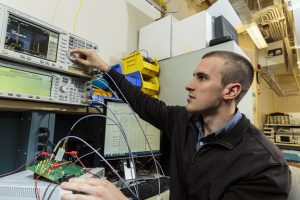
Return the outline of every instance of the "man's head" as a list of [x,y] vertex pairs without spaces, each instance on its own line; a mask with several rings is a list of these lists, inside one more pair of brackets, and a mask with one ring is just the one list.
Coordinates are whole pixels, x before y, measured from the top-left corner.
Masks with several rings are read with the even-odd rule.
[[250,87],[253,79],[254,73],[253,67],[247,59],[236,53],[224,51],[216,51],[205,54],[201,61],[196,68],[194,72],[194,78],[186,85],[186,89],[189,91],[188,102],[186,107],[188,111],[195,112],[209,112],[217,110],[220,106],[232,103],[236,106],[246,93]]

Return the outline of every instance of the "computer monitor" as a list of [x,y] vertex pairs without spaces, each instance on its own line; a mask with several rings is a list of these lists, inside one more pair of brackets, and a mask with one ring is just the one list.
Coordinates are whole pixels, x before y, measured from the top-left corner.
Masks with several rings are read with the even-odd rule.
[[[151,154],[150,149],[148,145],[141,129],[130,107],[126,103],[117,101],[107,100],[106,103],[107,107],[106,112],[106,116],[110,118],[115,120],[115,116],[116,116],[124,130],[127,137],[130,148],[134,156],[146,156]],[[119,128],[112,120],[106,119],[105,121],[104,144],[103,155],[107,158],[124,158],[129,156],[129,151],[124,138]],[[157,155],[160,151],[160,130],[156,128],[142,119],[136,115],[144,132],[147,137],[151,147],[153,153]]]

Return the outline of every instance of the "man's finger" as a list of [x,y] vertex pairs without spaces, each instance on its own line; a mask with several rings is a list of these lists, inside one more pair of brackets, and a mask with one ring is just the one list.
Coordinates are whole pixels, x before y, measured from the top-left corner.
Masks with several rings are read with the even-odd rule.
[[85,183],[91,185],[96,186],[100,184],[104,184],[108,181],[106,179],[92,178],[82,177],[80,178],[72,178],[68,181],[74,183]]
[[76,199],[85,200],[97,200],[97,198],[92,196],[90,196],[79,194],[66,193],[61,195],[61,200],[78,200]]

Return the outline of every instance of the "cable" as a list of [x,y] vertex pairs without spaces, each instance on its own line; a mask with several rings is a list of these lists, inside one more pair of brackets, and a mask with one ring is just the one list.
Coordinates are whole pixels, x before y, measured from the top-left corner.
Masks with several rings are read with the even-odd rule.
[[50,200],[52,195],[53,195],[53,194],[55,190],[58,186],[60,184],[55,185],[55,186],[50,193],[47,199],[48,200]]
[[37,184],[38,180],[41,176],[40,174],[38,177],[37,175],[37,178],[35,180],[35,185],[34,183],[35,187],[35,191],[37,199],[38,200],[40,200],[40,196]]
[[79,15],[83,2],[83,0],[80,0],[80,4],[78,9],[75,15],[74,20],[74,33],[76,33],[76,28],[77,18]]
[[[98,114],[95,114],[91,115],[85,116],[77,120],[73,125],[67,135],[67,137],[68,138],[69,135],[70,137],[70,134],[76,125],[81,121],[86,118],[93,117],[103,117],[109,119],[115,123],[118,127],[122,134],[128,148],[129,154],[132,162],[134,165],[134,160],[132,152],[129,145],[128,140],[123,128],[118,123],[112,119],[104,115]],[[56,151],[58,147],[58,144],[57,144],[53,151],[53,152],[57,152]],[[67,144],[65,143],[69,140],[68,139],[66,139],[63,144],[63,146]],[[135,168],[134,169],[135,171]]]
[[[91,126],[89,124],[89,120],[87,117],[86,121],[86,125],[87,129],[90,134],[90,136],[91,134],[93,138],[96,134],[96,132],[95,134],[92,128],[91,130]],[[89,110],[90,106],[87,106],[86,109],[86,114],[89,115],[90,111]],[[101,129],[100,130],[101,132]]]
[[52,182],[50,182],[47,187],[42,197],[42,200],[44,200],[46,196],[48,190],[52,184]]
[[113,89],[102,80],[100,79],[102,78],[99,78],[95,79],[99,81],[106,86],[114,95],[117,99],[118,97],[118,95],[113,91],[115,90],[111,90]]
[[16,169],[10,172],[2,174],[0,174],[0,177],[3,177],[14,173],[18,171],[27,165],[28,165],[34,162],[38,157],[42,155],[43,154],[38,154],[38,155],[26,163],[22,165]]
[[51,24],[53,24],[53,20],[55,15],[56,15],[57,10],[61,1],[62,0],[58,0],[58,1],[55,8],[51,18]]
[[94,176],[95,177],[100,178],[102,177],[100,177],[96,174],[93,173],[86,167],[85,166],[82,162],[78,157],[79,156],[75,155],[75,158],[77,158],[77,161],[74,162],[77,162],[78,161],[86,172],[87,172]]
[[147,59],[149,56],[148,51],[144,49],[139,50],[141,53],[142,51],[147,53],[146,54],[147,56],[146,55]]
[[87,142],[80,138],[75,136],[67,136],[63,138],[57,143],[57,144],[55,148],[56,149],[63,141],[68,139],[71,138],[76,139],[82,142],[92,149],[108,166],[118,177],[122,182],[127,187],[134,197],[135,197],[139,199],[136,194],[132,191],[126,182],[115,170],[103,156],[95,149],[89,144]]
[[[91,154],[95,152],[93,151],[90,152],[78,158],[73,162],[75,163],[82,158]],[[52,181],[47,187],[43,195],[42,200],[44,200],[46,196],[46,194],[52,183]],[[49,195],[47,199],[50,199],[53,193],[58,185],[56,185],[52,190]],[[100,148],[98,148],[97,150],[98,152]],[[98,177],[95,173],[96,177],[101,178],[99,177]]]
[[[108,106],[104,103],[100,101],[99,102],[100,104],[107,108],[114,117],[122,129],[125,135],[125,132],[123,128],[121,123],[118,118]],[[136,173],[136,167],[134,159],[132,154],[130,151],[132,159],[131,161],[133,166],[133,169]],[[130,170],[131,175],[133,178],[132,170]],[[133,179],[136,181],[137,183],[137,179]],[[127,142],[128,147],[129,145],[129,143]],[[137,191],[136,187],[135,190]],[[127,136],[126,139],[127,140]]]
[[[151,154],[153,158],[156,170],[159,175],[159,172],[156,159],[154,156],[152,149],[147,137],[146,136],[145,132],[142,127],[137,117],[135,112],[133,110],[131,106],[126,98],[116,83],[113,79],[108,73],[104,71],[103,73],[107,75],[111,80],[114,84],[125,101],[128,105],[136,119],[141,129],[146,141],[149,148]],[[158,178],[159,185],[158,183],[159,189],[159,196],[160,194],[160,181]]]
[[97,106],[93,106],[89,105],[88,107],[94,108],[100,113],[98,114],[103,114],[103,113]]
[[[68,133],[67,136],[70,136],[70,134],[74,128],[78,123],[84,119],[91,117],[102,117],[106,118],[110,120],[115,124],[117,125],[119,129],[122,134],[126,144],[128,148],[129,155],[129,159],[130,158],[134,168],[134,171],[136,171],[135,167],[135,163],[133,155],[129,144],[128,141],[127,137],[123,128],[115,115],[113,114],[116,119],[117,119],[118,123],[111,118],[104,115],[98,114],[91,114],[93,115],[89,115],[82,117],[75,122]],[[66,139],[63,144],[64,146],[67,143],[68,139]],[[54,152],[55,152],[58,146],[58,145],[54,148]],[[133,177],[133,174],[131,174],[132,175]],[[130,172],[132,173],[132,171]]]
[[[87,156],[95,152],[93,151],[92,151],[88,153],[83,155],[82,156],[78,158],[78,160],[82,159],[82,158]],[[98,148],[97,151],[98,151],[102,148]],[[76,161],[75,160],[75,162],[76,162]]]

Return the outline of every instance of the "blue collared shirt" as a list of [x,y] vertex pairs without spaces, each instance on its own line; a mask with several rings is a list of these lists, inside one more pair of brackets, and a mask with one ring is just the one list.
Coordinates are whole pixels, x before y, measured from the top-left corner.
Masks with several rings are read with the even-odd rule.
[[196,121],[196,125],[198,132],[198,138],[196,146],[197,151],[205,144],[208,142],[209,142],[213,141],[217,139],[217,136],[219,136],[222,134],[227,132],[231,129],[239,122],[242,117],[242,115],[238,109],[237,110],[233,118],[230,119],[224,126],[213,133],[204,137],[203,128],[202,123],[198,120]]

